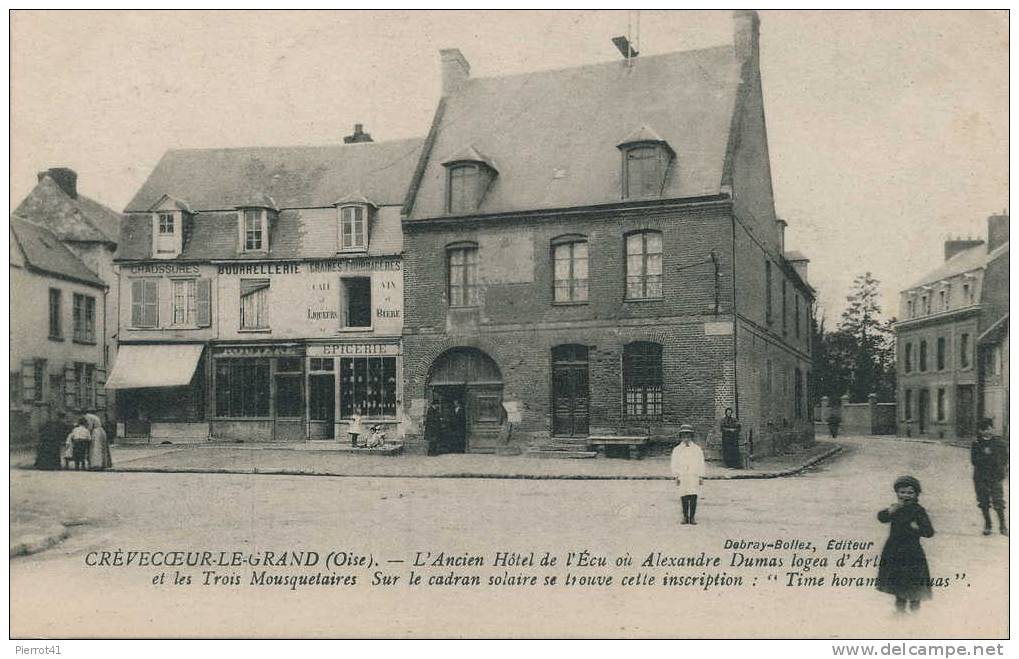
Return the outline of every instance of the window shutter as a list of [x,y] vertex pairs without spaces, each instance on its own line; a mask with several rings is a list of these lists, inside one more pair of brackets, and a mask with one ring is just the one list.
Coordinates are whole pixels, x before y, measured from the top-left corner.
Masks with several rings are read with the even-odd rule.
[[348,310],[346,290],[346,284],[343,278],[340,278],[338,287],[339,297],[339,314],[338,312],[340,327],[343,328],[348,327]]
[[207,327],[211,325],[211,279],[198,279],[196,283],[196,307],[197,325],[200,327]]
[[75,370],[73,363],[67,363],[64,368],[64,385],[65,409],[72,410],[78,408],[77,385]]
[[94,371],[95,406],[97,410],[101,411],[106,409],[106,392],[105,388],[106,378],[106,369],[96,367]]
[[144,279],[144,305],[142,313],[143,322],[145,327],[158,327],[158,280],[150,279]]
[[22,398],[23,402],[28,403],[34,402],[35,390],[35,373],[34,360],[30,359],[22,360],[21,372],[22,388]]
[[144,280],[136,279],[132,281],[131,322],[131,327],[141,327],[143,322],[144,284]]

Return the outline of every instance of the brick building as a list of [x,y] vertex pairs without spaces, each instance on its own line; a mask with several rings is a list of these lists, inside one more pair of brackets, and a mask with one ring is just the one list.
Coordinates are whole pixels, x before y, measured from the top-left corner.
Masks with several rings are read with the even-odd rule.
[[945,243],[943,264],[900,293],[900,322],[896,324],[899,433],[935,437],[973,437],[980,418],[991,417],[998,433],[1008,434],[1007,378],[1002,378],[1003,370],[1007,375],[1008,315],[1008,215],[995,215],[988,219],[988,240],[950,240]]
[[110,402],[103,387],[114,341],[105,319],[117,306],[116,291],[107,285],[114,280],[113,261],[120,220],[118,213],[77,192],[77,174],[68,168],[52,168],[40,173],[38,183],[14,211],[10,223],[10,280],[12,319],[10,341],[10,403],[12,443],[31,441],[37,428],[50,412],[76,414],[92,409],[105,416]]
[[402,238],[399,213],[421,148],[421,139],[374,143],[359,125],[343,146],[178,150],[167,152],[129,205],[118,262],[123,302],[119,316],[120,356],[107,385],[121,393],[117,425],[124,435],[150,441],[201,440],[211,437],[259,441],[325,440],[344,436],[349,417],[360,407],[367,422],[383,425],[392,437],[401,433]]
[[785,222],[775,215],[759,68],[759,21],[755,12],[737,11],[734,45],[505,77],[471,78],[469,63],[457,49],[441,51],[443,91],[404,210],[405,281],[404,404],[418,436],[428,399],[466,401],[470,451],[495,451],[502,443],[583,447],[610,437],[648,438],[660,447],[674,441],[679,424],[690,423],[717,448],[717,422],[726,407],[734,407],[759,456],[789,441],[812,441],[813,428],[806,410],[810,377],[809,310],[814,293],[806,281],[807,258],[784,252]]

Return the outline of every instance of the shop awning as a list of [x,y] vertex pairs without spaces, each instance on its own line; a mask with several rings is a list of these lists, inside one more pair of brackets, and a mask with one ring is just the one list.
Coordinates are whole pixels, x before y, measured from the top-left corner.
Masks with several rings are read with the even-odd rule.
[[165,344],[161,345],[120,345],[113,370],[105,385],[107,389],[127,389],[184,386],[190,383],[202,353],[204,346],[200,344]]

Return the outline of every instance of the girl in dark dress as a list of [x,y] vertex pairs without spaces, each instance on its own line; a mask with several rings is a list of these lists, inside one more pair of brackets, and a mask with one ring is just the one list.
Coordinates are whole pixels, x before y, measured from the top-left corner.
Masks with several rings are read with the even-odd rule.
[[890,533],[882,551],[877,580],[877,589],[895,596],[896,611],[902,612],[906,610],[907,602],[911,611],[919,610],[921,601],[931,598],[929,567],[920,542],[920,537],[931,538],[935,533],[926,511],[917,501],[921,490],[919,481],[911,476],[903,476],[896,480],[893,487],[899,502],[877,513],[878,520],[883,523],[890,523]]

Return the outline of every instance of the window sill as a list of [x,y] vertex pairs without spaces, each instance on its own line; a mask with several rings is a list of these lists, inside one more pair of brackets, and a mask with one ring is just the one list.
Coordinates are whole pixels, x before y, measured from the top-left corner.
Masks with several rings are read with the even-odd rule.
[[126,329],[129,331],[158,331],[163,328],[157,327],[130,327]]
[[342,333],[370,332],[374,330],[374,326],[370,325],[369,326],[359,327],[341,327],[336,330],[340,333]]
[[175,330],[194,330],[203,329],[203,326],[191,325],[171,325],[166,329]]
[[271,334],[271,328],[239,328],[237,331],[240,333],[252,333]]
[[341,248],[337,250],[336,255],[348,255],[352,254],[357,255],[362,255],[368,253],[368,248],[366,245],[365,247],[347,248]]
[[465,310],[480,309],[481,305],[448,305],[448,309]]
[[558,307],[566,307],[585,306],[589,304],[589,301],[553,301],[551,305]]
[[97,345],[97,342],[93,340],[85,340],[76,338],[71,340],[73,343],[81,345]]
[[51,335],[47,338],[52,341],[62,342],[66,339],[64,338],[66,337],[60,336]]
[[624,298],[623,302],[627,303],[636,302],[634,303],[655,302],[662,302],[664,299],[664,297],[656,297],[652,298]]

